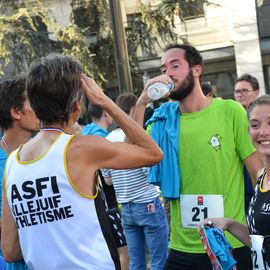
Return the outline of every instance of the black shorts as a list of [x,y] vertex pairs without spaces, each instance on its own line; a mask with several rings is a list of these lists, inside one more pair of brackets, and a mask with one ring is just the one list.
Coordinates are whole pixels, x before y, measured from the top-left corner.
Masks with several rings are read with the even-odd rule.
[[114,208],[115,209],[109,209],[108,212],[109,217],[111,221],[112,227],[112,231],[113,237],[116,243],[118,249],[119,248],[127,245],[126,238],[124,234],[123,228],[121,222],[121,217],[118,209]]
[[[174,250],[171,249],[165,265],[164,270],[212,270],[213,268],[209,258],[206,253],[201,253],[197,254],[191,253],[187,253]],[[233,253],[234,257],[237,262],[237,270],[252,270],[252,265],[250,249],[247,247],[242,247],[240,248],[234,248]]]

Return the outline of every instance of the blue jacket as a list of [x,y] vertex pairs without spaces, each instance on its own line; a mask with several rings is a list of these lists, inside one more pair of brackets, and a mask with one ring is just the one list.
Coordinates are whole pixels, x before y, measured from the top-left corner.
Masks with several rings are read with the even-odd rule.
[[[4,259],[0,256],[0,269],[13,270],[27,270],[29,269],[23,260],[11,263],[5,263]],[[2,183],[5,165],[8,156],[0,147],[0,185],[2,191]],[[2,195],[0,195],[0,204],[1,206],[2,204]],[[0,205],[0,207],[1,214],[2,216],[2,210]],[[1,248],[0,249],[0,254],[1,256],[2,255]]]
[[179,155],[179,145],[180,123],[180,110],[178,102],[166,102],[156,109],[152,117],[148,120],[146,124],[151,124],[151,131],[150,135],[160,147],[163,151],[164,156],[163,160],[156,165],[151,167],[148,176],[148,182],[159,186],[163,197],[168,200],[179,199],[180,195],[180,185],[181,181],[180,178]]

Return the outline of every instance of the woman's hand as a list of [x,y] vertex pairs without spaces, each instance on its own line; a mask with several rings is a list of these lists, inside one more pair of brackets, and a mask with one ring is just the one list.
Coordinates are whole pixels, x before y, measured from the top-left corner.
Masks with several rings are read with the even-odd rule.
[[89,77],[88,77],[84,74],[82,74],[81,77],[83,88],[85,94],[88,100],[92,103],[98,105],[102,105],[102,102],[106,96],[101,88],[96,84],[95,80]]
[[[229,218],[221,217],[223,218],[208,218],[203,221],[201,225],[218,227],[219,228],[223,231],[228,231],[240,241],[246,245],[246,246],[250,246],[250,242],[249,231],[247,226]],[[198,226],[198,233],[200,229],[199,227],[201,226]]]
[[221,229],[223,231],[229,230],[230,225],[232,222],[232,220],[228,218],[222,217],[220,218],[211,218],[211,219],[209,218],[205,219],[202,223],[202,225],[207,226],[212,226],[217,227]]

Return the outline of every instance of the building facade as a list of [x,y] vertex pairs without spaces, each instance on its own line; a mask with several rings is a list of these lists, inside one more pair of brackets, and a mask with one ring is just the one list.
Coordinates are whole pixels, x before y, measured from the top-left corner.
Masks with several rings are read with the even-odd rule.
[[[179,37],[183,37],[200,51],[204,59],[204,63],[202,81],[210,81],[216,96],[224,98],[233,98],[234,80],[244,73],[249,73],[258,78],[260,85],[260,94],[270,93],[270,0],[229,0],[225,1],[219,0],[212,0],[213,5],[201,5],[201,11],[199,8],[199,14],[188,14],[185,18],[185,23],[176,18],[176,25],[175,32]],[[152,77],[159,74],[160,58],[162,50],[157,48],[157,55],[153,57],[148,55],[143,51],[138,51],[138,56],[140,60],[140,67],[142,78]],[[65,25],[69,22],[70,0],[63,1],[59,0],[47,0],[58,22]],[[120,0],[122,16],[124,25],[139,11],[138,1],[130,0]],[[160,2],[160,0],[141,0],[141,2],[150,8],[155,8]]]
[[[234,80],[239,76],[245,73],[250,73],[258,79],[260,84],[260,93],[262,94],[270,92],[270,7],[270,0],[265,0],[259,5],[256,0],[230,0],[224,1],[214,0],[215,5],[202,5],[202,12],[196,16],[185,17],[185,23],[178,20],[175,31],[179,36],[183,36],[202,53],[204,60],[204,68],[202,80],[211,82],[216,95],[225,98],[233,98],[233,92]],[[141,55],[140,67],[144,74],[151,77],[159,73],[159,63],[161,52],[159,50],[158,57],[149,59],[146,55]],[[123,16],[127,20],[128,16],[136,11],[137,7],[136,1],[128,0],[121,0],[122,4]],[[153,1],[144,0],[143,2],[151,8],[161,2],[157,0]]]

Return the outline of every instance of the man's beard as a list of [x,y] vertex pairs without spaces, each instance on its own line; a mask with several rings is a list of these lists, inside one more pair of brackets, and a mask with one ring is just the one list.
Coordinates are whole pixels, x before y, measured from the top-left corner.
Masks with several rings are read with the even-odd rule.
[[181,101],[185,99],[193,90],[194,84],[195,84],[194,79],[191,68],[189,71],[189,73],[186,77],[177,88],[172,90],[169,96],[169,98],[174,100],[177,101]]

